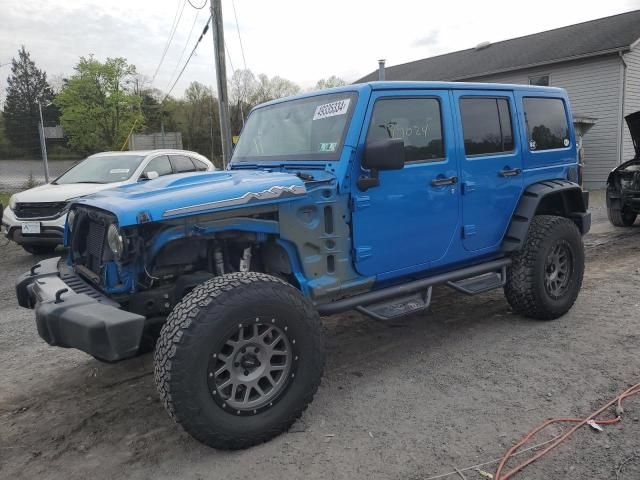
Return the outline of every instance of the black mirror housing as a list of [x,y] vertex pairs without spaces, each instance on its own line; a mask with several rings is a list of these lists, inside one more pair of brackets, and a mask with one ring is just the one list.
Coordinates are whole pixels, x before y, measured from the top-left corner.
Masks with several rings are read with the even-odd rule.
[[367,169],[380,170],[394,170],[403,169],[405,162],[404,140],[390,138],[379,141],[368,143],[365,147],[362,163],[362,166]]

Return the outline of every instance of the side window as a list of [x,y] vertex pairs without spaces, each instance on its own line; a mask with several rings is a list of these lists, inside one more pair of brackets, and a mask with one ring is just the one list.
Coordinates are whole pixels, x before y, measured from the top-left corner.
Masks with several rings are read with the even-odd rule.
[[143,174],[148,172],[153,171],[157,172],[159,176],[169,175],[173,173],[172,170],[171,165],[167,156],[161,156],[153,159],[149,163],[143,170]]
[[197,171],[191,159],[188,157],[181,155],[173,155],[170,156],[175,172],[178,173],[192,172]]
[[570,146],[569,131],[564,103],[561,99],[533,97],[523,98],[523,103],[527,129],[529,149],[534,151],[562,148]]
[[444,158],[444,149],[441,120],[440,104],[438,99],[432,98],[393,98],[378,100],[375,104],[366,140],[367,143],[379,141],[389,138],[404,139],[406,162],[412,162],[420,161],[427,162]]
[[197,159],[193,158],[191,158],[195,166],[197,171],[207,171],[208,169],[208,165],[201,161]]
[[496,154],[508,152],[514,150],[514,144],[509,103],[506,98],[468,97],[461,97],[460,102],[460,109],[463,131],[465,152],[466,156]]

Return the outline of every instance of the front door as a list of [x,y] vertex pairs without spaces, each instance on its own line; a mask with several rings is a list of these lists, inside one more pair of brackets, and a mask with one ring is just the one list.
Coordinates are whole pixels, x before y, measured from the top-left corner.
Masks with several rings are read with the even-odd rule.
[[[371,97],[358,151],[361,156],[367,142],[373,142],[388,138],[404,139],[406,164],[401,170],[379,171],[379,185],[362,192],[354,185],[352,212],[355,263],[359,274],[370,276],[376,275],[381,279],[427,269],[432,262],[442,259],[446,255],[455,236],[459,218],[459,188],[450,109],[450,97],[447,91],[417,90],[390,97],[388,93],[376,92]],[[367,174],[359,170],[358,174]]]
[[456,91],[453,95],[457,120],[457,129],[460,161],[462,198],[462,242],[467,251],[490,251],[499,248],[519,199],[523,187],[522,160],[519,145],[520,138],[517,132],[517,119],[513,95],[509,92],[500,92],[495,94],[485,91],[465,91]]

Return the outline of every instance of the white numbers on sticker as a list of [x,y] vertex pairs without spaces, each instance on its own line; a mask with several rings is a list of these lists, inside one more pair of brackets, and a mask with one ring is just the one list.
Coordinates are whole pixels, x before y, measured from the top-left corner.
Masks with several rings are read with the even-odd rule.
[[346,114],[348,110],[350,102],[350,99],[345,99],[321,105],[317,107],[314,113],[313,120],[317,120],[334,116]]

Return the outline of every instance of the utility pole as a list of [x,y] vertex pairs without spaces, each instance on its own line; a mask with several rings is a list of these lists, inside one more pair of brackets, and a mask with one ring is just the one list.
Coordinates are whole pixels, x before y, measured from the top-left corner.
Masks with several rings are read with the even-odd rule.
[[211,0],[210,6],[212,22],[212,33],[214,48],[219,106],[220,125],[223,161],[223,168],[225,168],[230,159],[232,151],[227,88],[223,24],[221,0]]
[[39,130],[41,147],[42,156],[44,167],[45,182],[49,184],[49,173],[47,153],[46,144],[46,139],[44,129],[42,110],[41,104],[38,99],[39,114],[40,118],[40,126]]

